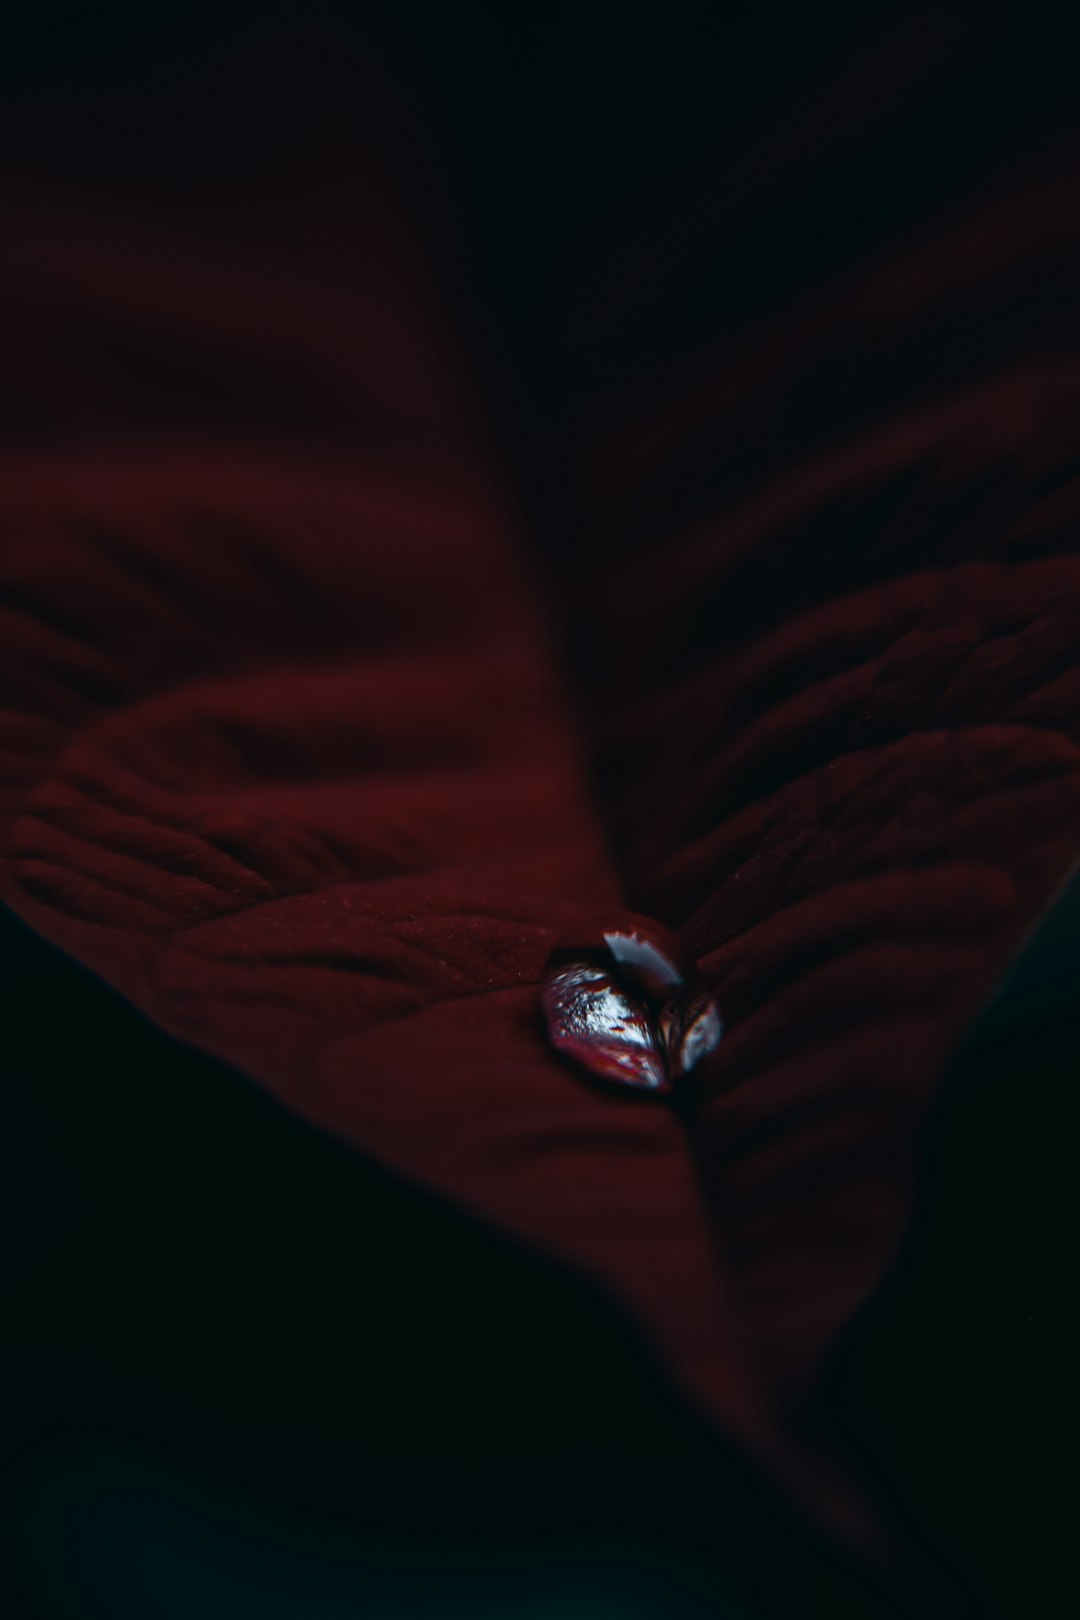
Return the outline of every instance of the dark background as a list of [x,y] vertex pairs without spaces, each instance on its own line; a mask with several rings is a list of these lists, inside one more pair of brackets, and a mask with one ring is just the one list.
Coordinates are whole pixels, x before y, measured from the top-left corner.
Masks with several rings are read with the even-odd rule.
[[[347,1616],[640,1617],[1059,1612],[1072,1576],[1068,1506],[1074,1448],[1065,1427],[1072,1372],[1064,1332],[1075,1261],[1076,898],[954,1066],[929,1146],[918,1220],[903,1264],[836,1354],[816,1419],[859,1459],[919,1552],[927,1583],[913,1597],[878,1589],[802,1529],[666,1389],[623,1324],[581,1287],[317,1136],[214,1061],[176,1047],[93,979],[4,917],[0,937],[9,1364],[4,1378],[6,1573],[13,1615],[119,1620],[335,1620]],[[42,106],[198,79],[208,62],[276,39],[306,63],[280,125],[303,127],[327,79],[347,87],[351,60],[373,52],[400,65],[441,152],[435,206],[455,233],[460,295],[485,343],[507,444],[541,517],[576,503],[573,479],[537,475],[585,400],[616,393],[646,355],[659,363],[751,318],[763,306],[1044,146],[1071,138],[1076,55],[1058,16],[1040,10],[690,6],[499,8],[411,4],[378,10],[179,6],[43,7],[14,20],[2,62],[7,121]],[[694,194],[718,154],[769,122],[848,51],[889,52],[893,38],[934,67],[897,112],[797,183],[746,196],[735,224],[700,225],[668,291],[613,337],[560,339],[575,323],[567,270],[611,220],[649,216],[658,196]],[[84,137],[106,165],[111,134],[72,123],[37,138],[64,164]],[[182,171],[189,155],[166,142],[134,160]],[[689,465],[681,499],[708,498]],[[248,91],[235,80],[238,130]]]

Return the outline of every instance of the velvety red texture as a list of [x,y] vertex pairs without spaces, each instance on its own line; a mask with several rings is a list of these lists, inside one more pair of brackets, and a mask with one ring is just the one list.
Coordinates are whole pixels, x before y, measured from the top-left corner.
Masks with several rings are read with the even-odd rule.
[[[672,479],[671,444],[734,430],[752,408],[766,444],[777,396],[741,381],[784,373],[803,385],[808,344],[826,356],[857,313],[845,295],[744,335],[722,383],[710,361],[644,408],[655,380],[640,376],[634,400],[590,403],[576,440],[596,527],[571,558],[537,550],[484,428],[466,337],[456,343],[428,251],[378,183],[357,185],[358,233],[273,232],[219,213],[60,196],[7,209],[10,404],[28,448],[6,454],[0,474],[2,892],[9,905],[176,1035],[236,1063],[290,1105],[406,1176],[592,1278],[618,1299],[686,1389],[747,1446],[783,1470],[784,1429],[835,1337],[883,1276],[909,1213],[922,1128],[946,1057],[1076,856],[1080,818],[1080,567],[1073,462],[1080,387],[1069,368],[1039,362],[853,423],[832,394],[828,444],[764,456],[712,516],[676,521],[655,491]],[[729,1027],[690,1116],[594,1090],[547,1048],[536,987],[552,944],[584,918],[628,905],[661,918],[699,962]],[[857,301],[864,322],[887,321],[899,271],[882,269]]]

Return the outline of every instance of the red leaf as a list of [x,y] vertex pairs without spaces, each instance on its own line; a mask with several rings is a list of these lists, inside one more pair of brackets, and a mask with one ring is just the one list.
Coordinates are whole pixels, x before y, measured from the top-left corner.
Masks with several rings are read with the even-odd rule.
[[[478,422],[472,385],[419,265],[425,254],[374,184],[356,195],[364,252],[267,251],[256,230],[169,214],[167,245],[149,211],[95,206],[92,229],[72,203],[10,219],[12,344],[33,451],[8,460],[0,477],[3,893],[16,910],[174,1033],[239,1065],[294,1107],[387,1164],[593,1278],[621,1301],[691,1393],[760,1457],[786,1469],[779,1435],[831,1342],[880,1279],[904,1227],[924,1119],[946,1056],[1075,855],[1080,814],[1080,569],[1069,459],[1080,399],[1070,376],[1041,370],[1003,377],[856,433],[728,499],[722,520],[661,524],[663,535],[581,549],[571,579],[593,660],[579,690],[564,668],[557,576],[542,590]],[[579,921],[627,902],[674,927],[720,1001],[728,1031],[693,1117],[594,1090],[547,1048],[536,987],[552,944]],[[597,406],[583,437],[600,512],[661,484],[687,398],[698,422],[708,379],[694,380],[656,434]],[[999,494],[993,510],[949,527],[957,499],[984,480]],[[853,556],[855,520],[906,476],[908,483]],[[807,341],[797,320],[787,335],[794,366]]]

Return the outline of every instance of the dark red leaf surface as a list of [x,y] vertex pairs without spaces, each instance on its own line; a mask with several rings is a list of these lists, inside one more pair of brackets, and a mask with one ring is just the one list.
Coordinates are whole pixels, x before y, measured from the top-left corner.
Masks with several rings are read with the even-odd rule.
[[[355,230],[299,189],[303,229],[119,196],[88,211],[71,192],[7,205],[8,451],[0,474],[3,897],[22,916],[179,1037],[237,1064],[287,1103],[402,1174],[595,1279],[637,1322],[681,1384],[756,1453],[776,1461],[789,1415],[839,1332],[882,1279],[910,1211],[922,1129],[943,1063],[1076,857],[1080,824],[1080,373],[1036,342],[1045,309],[1017,320],[1032,341],[928,390],[897,384],[893,410],[859,409],[864,379],[902,356],[961,300],[977,263],[1009,293],[1006,240],[985,214],[741,330],[722,364],[707,354],[580,406],[573,437],[591,522],[566,554],[534,550],[530,522],[490,444],[468,335],[440,302],[429,246],[376,178],[352,176]],[[581,920],[629,906],[660,918],[700,964],[728,1031],[690,1116],[594,1090],[549,1051],[537,985],[551,947]],[[705,511],[675,514],[711,448],[751,438],[757,461],[716,449],[727,482]],[[1036,247],[1059,217],[1050,189],[1029,206]],[[818,387],[820,368],[853,356],[842,387]],[[652,272],[628,270],[619,295],[631,301]]]

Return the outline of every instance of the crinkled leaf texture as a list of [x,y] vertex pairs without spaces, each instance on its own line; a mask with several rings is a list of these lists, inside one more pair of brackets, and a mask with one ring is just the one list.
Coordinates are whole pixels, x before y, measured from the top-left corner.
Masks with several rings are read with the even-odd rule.
[[[7,456],[0,478],[2,894],[16,911],[180,1038],[220,1055],[362,1151],[585,1275],[618,1299],[686,1390],[748,1448],[783,1469],[785,1424],[835,1337],[884,1274],[910,1208],[921,1128],[947,1055],[1074,858],[1080,821],[1080,580],[1074,464],[1080,388],[1066,368],[1013,371],[866,427],[840,424],[835,442],[745,489],[705,522],[670,523],[661,535],[536,555],[483,437],[472,384],[420,269],[424,257],[376,187],[363,207],[362,252],[281,256],[220,219],[159,223],[149,209],[12,211],[7,297],[25,450]],[[537,987],[547,953],[581,918],[630,904],[676,929],[718,997],[729,1031],[690,1114],[595,1090],[553,1056],[542,1033]],[[666,400],[663,432],[593,406],[590,498],[611,513],[655,472],[680,413]],[[770,331],[771,364],[805,382],[806,319]],[[813,341],[860,347],[859,315],[826,300]],[[900,275],[891,265],[863,289],[867,322]],[[748,383],[765,364],[750,338],[731,375]]]

